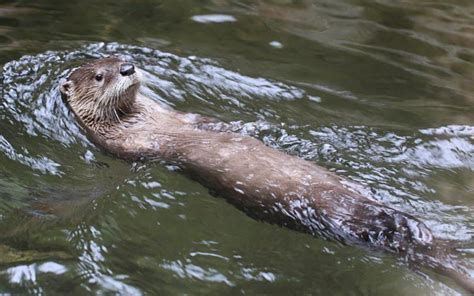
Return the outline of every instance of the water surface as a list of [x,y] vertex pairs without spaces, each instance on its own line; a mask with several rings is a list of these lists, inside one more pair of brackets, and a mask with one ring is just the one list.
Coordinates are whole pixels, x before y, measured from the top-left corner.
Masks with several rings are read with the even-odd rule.
[[474,4],[470,1],[311,1],[307,0],[241,1],[67,1],[42,0],[38,1],[3,1],[0,5],[0,62],[2,70],[0,121],[0,253],[0,292],[29,293],[217,294],[253,294],[456,295],[464,292],[449,280],[428,270],[416,272],[389,254],[375,253],[330,242],[253,220],[221,199],[212,197],[205,188],[158,164],[129,164],[101,151],[89,142],[61,100],[57,86],[71,69],[90,59],[117,53],[132,61],[148,73],[151,86],[146,90],[153,98],[182,111],[196,112],[234,123],[237,131],[259,138],[268,145],[316,163],[358,183],[377,200],[421,219],[432,228],[435,236],[450,240],[463,252],[462,259],[473,262],[474,197]]

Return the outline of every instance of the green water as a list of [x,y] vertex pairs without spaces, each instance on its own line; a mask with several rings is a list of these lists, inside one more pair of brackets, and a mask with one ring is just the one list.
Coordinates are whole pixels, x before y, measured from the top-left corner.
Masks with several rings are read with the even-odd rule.
[[133,61],[149,74],[152,86],[148,90],[154,98],[182,111],[196,112],[228,121],[240,121],[241,131],[260,138],[266,144],[314,162],[364,186],[368,194],[383,203],[422,219],[438,238],[450,239],[462,251],[463,260],[474,262],[474,64],[474,1],[311,1],[307,0],[229,1],[225,0],[177,1],[132,0],[128,1],[0,1],[0,63],[3,67],[0,103],[0,293],[73,294],[227,295],[232,294],[303,295],[454,295],[466,293],[451,281],[428,270],[415,271],[391,255],[372,252],[319,239],[253,220],[221,199],[211,196],[204,187],[159,164],[130,164],[108,155],[89,142],[61,101],[56,87],[68,70],[93,57],[119,54]]

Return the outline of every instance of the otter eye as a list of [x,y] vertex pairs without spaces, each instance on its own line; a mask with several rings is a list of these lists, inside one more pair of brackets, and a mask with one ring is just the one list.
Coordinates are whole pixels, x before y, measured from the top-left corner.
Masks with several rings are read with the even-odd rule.
[[98,74],[95,76],[95,80],[99,82],[103,79],[103,74]]

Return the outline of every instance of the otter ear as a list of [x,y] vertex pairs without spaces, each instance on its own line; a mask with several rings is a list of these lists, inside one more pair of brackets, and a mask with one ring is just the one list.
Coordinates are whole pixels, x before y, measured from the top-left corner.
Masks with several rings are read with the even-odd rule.
[[61,83],[60,88],[61,95],[64,97],[66,97],[70,96],[72,87],[73,86],[73,82],[69,80],[70,81],[65,81]]

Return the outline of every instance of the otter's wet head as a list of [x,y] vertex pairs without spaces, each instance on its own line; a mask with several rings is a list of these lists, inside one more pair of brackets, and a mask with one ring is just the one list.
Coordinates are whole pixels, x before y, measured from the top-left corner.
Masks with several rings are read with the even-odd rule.
[[131,108],[140,84],[139,74],[133,64],[116,57],[109,57],[92,62],[81,67],[73,71],[66,82],[62,83],[60,89],[63,97],[77,116],[81,119],[84,124],[91,128],[98,122],[109,122],[120,121],[121,117],[126,115],[131,112]]

